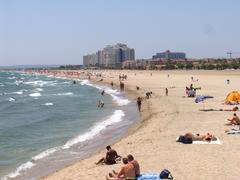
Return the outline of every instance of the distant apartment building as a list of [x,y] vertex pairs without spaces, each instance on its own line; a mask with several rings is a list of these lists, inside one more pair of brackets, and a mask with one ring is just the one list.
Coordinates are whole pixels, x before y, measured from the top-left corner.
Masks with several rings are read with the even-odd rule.
[[[100,50],[95,54],[97,58],[97,65],[101,67],[110,67],[114,68],[117,67],[121,67],[123,62],[129,60],[135,60],[135,50],[132,48],[127,47],[127,46],[128,45],[119,43],[115,45],[110,45],[106,46],[103,50]],[[87,65],[91,58],[93,57],[88,55],[83,57],[83,61],[84,63],[86,61],[86,64],[83,65]],[[85,59],[86,59],[85,61],[84,60]]]
[[98,55],[96,54],[89,54],[84,56],[83,57],[83,65],[87,66],[91,65],[95,65],[98,64]]
[[159,53],[158,53],[151,58],[154,59],[184,59],[186,58],[186,54],[182,52],[172,52],[168,50],[167,51]]

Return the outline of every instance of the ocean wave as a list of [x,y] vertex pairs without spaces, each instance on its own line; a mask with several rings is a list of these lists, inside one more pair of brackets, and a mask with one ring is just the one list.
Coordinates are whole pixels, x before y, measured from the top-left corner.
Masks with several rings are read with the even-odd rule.
[[38,86],[43,87],[45,85],[51,85],[49,86],[54,85],[57,84],[55,82],[57,81],[49,81],[37,80],[35,81],[23,82],[23,84],[35,86]]
[[12,77],[8,77],[8,79],[16,79],[16,77],[14,76]]
[[17,80],[13,83],[16,84],[18,86],[21,84],[23,84],[23,81],[21,80]]
[[37,155],[32,158],[33,161],[34,159],[34,161],[42,159],[50,155],[51,154],[52,154],[58,150],[60,148],[57,147],[55,148],[51,148],[45,151],[44,151]]
[[10,95],[13,94],[22,95],[23,93],[22,89],[21,91],[13,92],[9,93],[5,93]]
[[3,180],[7,180],[9,178],[14,178],[20,175],[22,172],[27,170],[28,169],[32,168],[32,167],[36,165],[30,161],[29,161],[25,163],[20,165],[15,171],[10,173],[2,178]]
[[58,147],[51,148],[44,151],[33,157],[32,156],[32,160],[22,164],[18,167],[17,167],[15,171],[10,173],[2,178],[2,180],[6,180],[9,178],[15,178],[25,171],[35,166],[37,164],[33,163],[38,160],[40,160],[47,157],[52,154],[62,149],[67,149],[76,144],[92,139],[101,132],[101,131],[114,124],[122,121],[122,119],[125,115],[125,113],[121,110],[115,110],[112,116],[111,116],[107,119],[106,120],[99,123],[98,123],[87,132],[81,135],[66,142],[66,144],[62,146]]
[[73,95],[73,93],[72,92],[69,92],[65,93],[59,93],[55,95],[62,96],[66,96]]
[[61,148],[66,149],[67,149],[76,144],[89,140],[93,138],[103,130],[107,127],[116,123],[120,122],[125,115],[125,113],[121,110],[115,110],[112,116],[111,116],[106,120],[97,124],[87,132],[75,138],[70,140]]
[[131,101],[127,99],[120,96],[119,97],[120,93],[118,90],[109,88],[110,87],[95,85],[91,84],[90,81],[86,80],[83,80],[81,83],[81,85],[87,85],[93,87],[94,87],[100,90],[104,90],[106,94],[109,94],[118,105],[119,106],[123,106],[129,104]]
[[15,100],[15,99],[10,97],[8,100],[10,102],[16,101]]
[[119,106],[123,106],[129,104],[131,101],[127,99],[125,99],[121,97],[116,96],[112,94],[111,95],[113,99]]
[[54,104],[50,102],[44,104],[42,105],[48,106],[52,106]]
[[37,88],[32,91],[42,92],[44,90],[41,88]]
[[29,94],[29,96],[34,97],[40,97],[41,95],[41,93],[36,92],[38,93],[33,93]]

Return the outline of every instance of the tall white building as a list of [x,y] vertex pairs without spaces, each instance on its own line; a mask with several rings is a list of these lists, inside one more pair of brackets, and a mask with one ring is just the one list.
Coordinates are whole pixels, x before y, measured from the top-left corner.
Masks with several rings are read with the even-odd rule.
[[[119,43],[115,45],[110,45],[106,46],[103,50],[100,51],[100,50],[96,53],[97,59],[97,65],[101,66],[102,67],[121,67],[122,63],[127,60],[135,60],[135,52],[133,48],[128,48],[126,44],[123,44]],[[89,61],[87,60],[86,60],[87,62]]]

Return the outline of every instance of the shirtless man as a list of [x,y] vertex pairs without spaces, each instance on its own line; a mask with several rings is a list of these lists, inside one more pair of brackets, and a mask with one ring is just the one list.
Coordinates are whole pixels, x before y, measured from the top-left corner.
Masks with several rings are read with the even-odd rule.
[[134,159],[134,157],[130,154],[126,157],[128,158],[128,162],[133,164],[135,171],[135,173],[136,177],[140,176],[140,167],[138,161]]
[[120,156],[119,156],[115,150],[111,148],[112,147],[108,145],[106,148],[107,150],[106,157],[101,158],[96,164],[98,165],[98,164],[102,163],[102,164],[104,163],[108,165],[110,165],[115,164],[117,159],[122,157]]
[[123,158],[122,161],[124,165],[122,166],[120,171],[119,172],[112,175],[113,174],[108,174],[112,176],[110,177],[106,176],[106,180],[136,180],[135,170],[133,165],[132,163],[128,163],[128,159],[127,158]]
[[225,124],[227,125],[240,125],[240,118],[236,115],[238,114],[234,113],[232,119],[226,119],[230,122],[228,123]]

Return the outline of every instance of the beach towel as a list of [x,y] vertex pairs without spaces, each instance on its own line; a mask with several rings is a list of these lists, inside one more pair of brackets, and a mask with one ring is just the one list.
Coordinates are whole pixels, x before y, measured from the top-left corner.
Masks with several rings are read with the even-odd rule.
[[161,180],[159,177],[159,173],[142,173],[138,178],[137,176],[137,180]]
[[[192,144],[219,144],[220,145],[221,144],[220,139],[216,137],[217,139],[218,140],[207,142],[209,141],[192,141]],[[176,141],[180,138],[178,137],[177,137]]]
[[217,140],[208,142],[209,141],[193,141],[193,144],[217,144],[221,145],[221,143],[218,137]]
[[195,102],[196,103],[198,103],[205,100],[205,99],[212,98],[213,98],[213,96],[201,95],[200,95],[196,97]]
[[238,129],[232,129],[226,132],[228,135],[236,135],[240,134],[240,130]]

